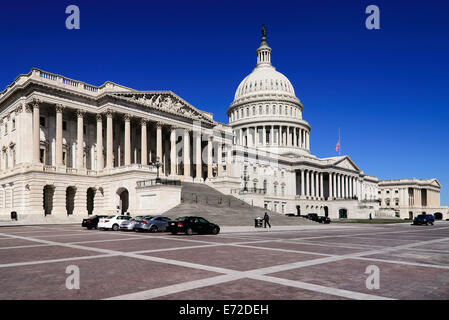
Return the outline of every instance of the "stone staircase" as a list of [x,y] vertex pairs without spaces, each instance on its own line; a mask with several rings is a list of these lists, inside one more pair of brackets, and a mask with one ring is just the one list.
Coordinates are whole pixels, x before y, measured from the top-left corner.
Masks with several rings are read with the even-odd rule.
[[258,207],[254,207],[239,199],[233,196],[224,194],[205,184],[195,183],[183,183],[181,193],[181,204],[165,212],[164,215],[173,218],[186,215],[192,215],[201,216],[210,221],[216,223],[221,226],[254,226],[254,219],[257,217],[263,217],[265,212],[269,213],[271,226],[287,225],[288,226],[312,224],[313,225],[317,223],[298,217],[291,217]]

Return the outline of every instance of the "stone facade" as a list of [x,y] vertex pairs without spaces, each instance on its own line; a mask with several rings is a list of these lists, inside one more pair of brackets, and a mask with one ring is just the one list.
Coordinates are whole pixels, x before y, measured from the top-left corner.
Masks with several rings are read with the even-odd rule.
[[412,219],[417,215],[424,213],[434,215],[436,219],[449,219],[449,207],[440,205],[440,192],[441,186],[437,179],[430,179],[426,180],[418,179],[400,179],[396,180],[383,180],[379,182],[379,198],[381,202],[381,209],[388,209],[394,211],[396,217],[407,219]]

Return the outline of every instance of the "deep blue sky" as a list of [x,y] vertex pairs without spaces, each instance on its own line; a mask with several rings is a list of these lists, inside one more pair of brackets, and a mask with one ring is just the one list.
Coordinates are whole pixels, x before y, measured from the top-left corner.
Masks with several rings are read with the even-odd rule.
[[[392,1],[313,0],[307,1],[184,1],[10,1],[2,3],[0,10],[0,90],[4,89],[18,75],[36,67],[95,85],[110,81],[141,90],[172,90],[198,108],[214,113],[216,121],[227,122],[226,111],[240,82],[255,66],[256,56],[255,51],[259,45],[261,24],[266,24],[273,65],[291,80],[297,95],[304,105],[304,118],[312,125],[311,140],[312,153],[321,157],[333,156],[339,128],[342,134],[342,153],[349,155],[365,173],[384,179],[403,178],[438,178],[443,186],[441,196],[442,204],[449,205],[449,78],[449,1],[422,0]],[[81,30],[65,29],[65,7],[71,4],[79,5],[81,13]],[[365,25],[365,7],[371,4],[380,6],[381,30],[366,30]]]

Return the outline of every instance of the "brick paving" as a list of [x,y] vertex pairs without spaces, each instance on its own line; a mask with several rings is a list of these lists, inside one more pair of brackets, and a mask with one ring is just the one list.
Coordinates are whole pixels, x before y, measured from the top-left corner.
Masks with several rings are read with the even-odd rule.
[[[61,225],[0,227],[0,299],[221,299],[264,299],[268,300],[283,299],[293,300],[310,299],[449,299],[449,222],[440,222],[428,227],[418,227],[407,224],[389,225],[355,225],[345,228],[331,224],[318,227],[302,227],[297,230],[265,230],[261,232],[248,231],[232,232],[231,228],[218,235],[182,235],[86,230],[77,225]],[[366,287],[366,267],[374,264],[380,269],[380,288],[371,290]],[[80,271],[80,289],[66,289],[66,267],[76,265]]]

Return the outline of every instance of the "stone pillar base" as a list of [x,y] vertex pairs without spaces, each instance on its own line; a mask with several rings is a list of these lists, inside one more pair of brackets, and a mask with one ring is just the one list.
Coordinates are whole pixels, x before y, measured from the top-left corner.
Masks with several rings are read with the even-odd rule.
[[194,178],[193,181],[199,183],[200,183],[204,182],[203,178],[199,177],[201,178]]
[[184,176],[183,179],[183,181],[188,182],[193,182],[194,180],[192,177],[188,176]]

